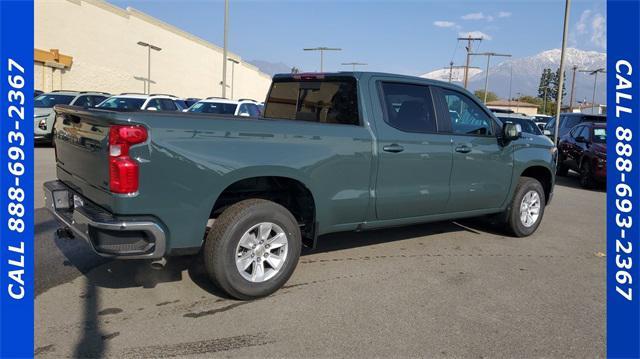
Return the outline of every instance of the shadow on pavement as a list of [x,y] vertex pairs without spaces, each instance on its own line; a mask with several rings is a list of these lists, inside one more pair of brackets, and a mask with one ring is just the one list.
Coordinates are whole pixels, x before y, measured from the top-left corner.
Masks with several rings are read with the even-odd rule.
[[570,170],[567,176],[556,176],[556,185],[587,191],[602,192],[606,192],[606,184],[598,184],[592,188],[588,189],[581,187],[579,178],[578,174]]

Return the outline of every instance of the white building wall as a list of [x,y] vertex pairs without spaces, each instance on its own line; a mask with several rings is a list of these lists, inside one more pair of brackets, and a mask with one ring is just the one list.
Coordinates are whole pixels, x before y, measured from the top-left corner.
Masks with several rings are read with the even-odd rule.
[[[197,37],[131,8],[124,10],[100,0],[35,0],[35,47],[44,50],[59,49],[61,53],[74,57],[72,67],[64,71],[55,70],[62,79],[48,83],[42,73],[41,64],[35,64],[35,88],[44,90],[59,89],[59,81],[64,89],[105,91],[110,93],[133,92],[144,92],[144,80],[147,76],[147,49],[136,44],[140,40],[162,48],[161,52],[151,51],[151,93],[167,93],[182,97],[221,96],[222,64],[222,49]],[[234,97],[264,99],[272,78],[249,64],[245,64],[237,54],[229,53],[230,57],[242,61],[235,68]],[[231,84],[231,67],[228,63],[228,83]],[[45,68],[45,73],[52,70]]]

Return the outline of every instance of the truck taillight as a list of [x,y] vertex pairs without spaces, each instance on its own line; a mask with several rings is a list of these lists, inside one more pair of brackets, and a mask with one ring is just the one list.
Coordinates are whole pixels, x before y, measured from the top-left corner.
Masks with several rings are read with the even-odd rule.
[[123,126],[123,125],[110,126],[109,137],[109,181],[110,191],[114,193],[127,194],[138,192],[139,180],[139,176],[138,163],[128,155],[130,146],[144,142],[148,136],[146,128],[142,126],[132,125]]

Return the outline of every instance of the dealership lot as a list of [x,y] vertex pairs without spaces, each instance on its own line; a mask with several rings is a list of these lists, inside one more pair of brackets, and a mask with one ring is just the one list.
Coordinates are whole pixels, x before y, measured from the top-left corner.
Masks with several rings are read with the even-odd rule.
[[538,231],[531,237],[518,239],[504,236],[477,220],[444,222],[371,232],[335,234],[321,238],[318,250],[305,252],[292,278],[284,288],[269,297],[248,303],[224,297],[189,258],[172,261],[163,271],[152,270],[144,261],[107,261],[94,256],[83,242],[55,238],[55,221],[42,207],[41,183],[55,178],[53,149],[44,147],[35,149],[36,295],[36,355],[43,357],[75,356],[140,357],[181,356],[372,356],[483,357],[592,357],[605,355],[605,192],[579,189],[577,178],[559,178],[554,198]]

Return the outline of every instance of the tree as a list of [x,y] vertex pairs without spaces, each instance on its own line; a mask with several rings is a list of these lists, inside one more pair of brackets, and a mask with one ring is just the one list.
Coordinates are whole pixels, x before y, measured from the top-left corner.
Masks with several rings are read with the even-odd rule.
[[[551,92],[550,96],[553,101],[556,101],[557,99],[558,92],[560,79],[560,69],[559,67],[555,73],[556,74],[553,74],[550,85],[551,85],[550,94]],[[566,95],[566,73],[564,73],[563,85],[562,92],[563,99]]]
[[[490,91],[488,91],[486,101],[488,102],[495,101],[499,99],[497,95],[494,93]],[[474,93],[475,96],[482,100],[484,99],[484,94],[485,94],[484,90],[476,90]]]
[[538,97],[544,101],[545,96],[547,100],[551,97],[549,93],[550,92],[551,84],[553,80],[553,75],[551,69],[545,68],[542,73],[541,76],[538,91]]

